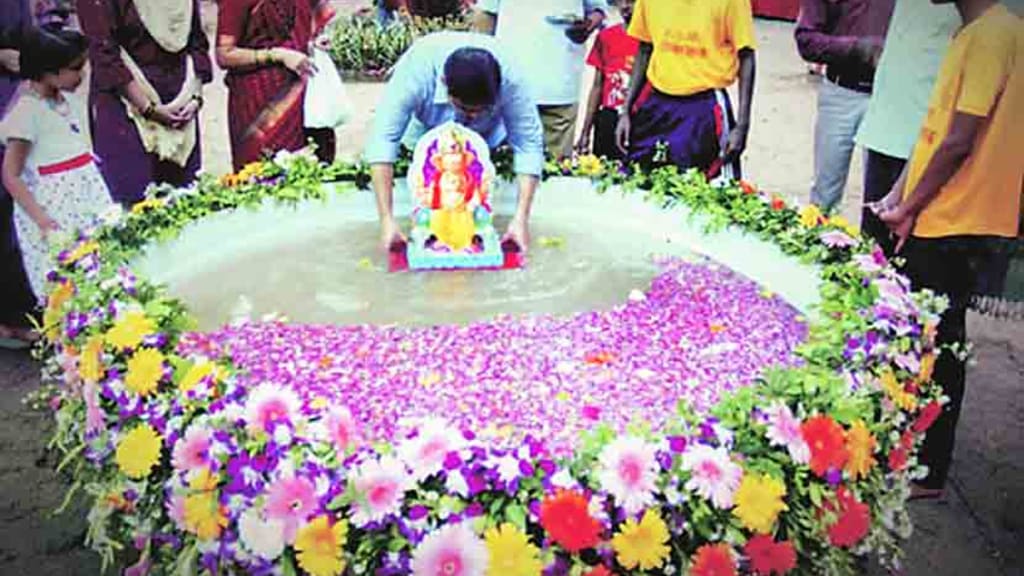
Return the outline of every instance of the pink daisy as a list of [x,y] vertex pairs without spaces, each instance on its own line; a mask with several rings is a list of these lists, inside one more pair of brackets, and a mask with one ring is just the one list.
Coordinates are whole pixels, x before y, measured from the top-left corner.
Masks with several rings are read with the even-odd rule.
[[284,523],[285,541],[291,543],[299,526],[306,521],[317,511],[318,505],[315,485],[310,481],[304,478],[294,477],[287,477],[279,479],[269,487],[265,507],[266,518],[270,520],[280,520]]
[[734,495],[741,482],[743,473],[742,468],[731,460],[728,451],[721,447],[715,448],[701,444],[694,444],[689,447],[682,457],[681,468],[690,472],[690,478],[685,485],[685,489],[693,491],[703,498],[710,500],[713,505],[720,509],[732,508]]
[[178,441],[174,447],[172,455],[172,464],[177,472],[191,472],[205,467],[209,461],[209,451],[212,440],[212,433],[208,428],[201,426],[191,426],[186,432],[182,439]]
[[487,545],[476,535],[465,522],[446,526],[426,536],[413,552],[411,566],[412,576],[483,576],[487,573],[488,559]]
[[846,248],[856,246],[859,242],[847,234],[837,230],[831,230],[821,234],[820,237],[821,241],[826,245],[832,248]]
[[262,384],[251,392],[245,406],[245,419],[247,423],[247,427],[251,434],[272,433],[277,424],[293,424],[300,413],[301,401],[297,394],[292,390],[271,384]]
[[449,427],[446,421],[439,419],[427,419],[419,426],[417,435],[402,442],[397,451],[400,458],[410,469],[414,480],[419,481],[442,470],[444,460],[448,453],[461,449],[466,443],[464,438],[459,431]]
[[624,435],[605,447],[599,457],[598,479],[602,488],[631,516],[639,513],[654,502],[655,484],[659,465],[656,458],[656,447],[641,439]]
[[363,526],[371,522],[381,521],[390,515],[400,513],[405,493],[409,486],[410,479],[404,465],[393,457],[385,457],[378,460],[367,461],[357,468],[352,475],[352,484],[358,496],[355,500],[351,516],[352,522],[357,526]]
[[803,437],[801,430],[801,421],[796,418],[788,406],[781,402],[774,402],[767,411],[768,423],[767,436],[772,445],[785,447],[794,461],[799,464],[807,464],[810,459],[810,452],[809,447]]
[[358,443],[358,426],[350,411],[347,408],[341,407],[330,409],[324,421],[328,437],[339,453],[344,453]]

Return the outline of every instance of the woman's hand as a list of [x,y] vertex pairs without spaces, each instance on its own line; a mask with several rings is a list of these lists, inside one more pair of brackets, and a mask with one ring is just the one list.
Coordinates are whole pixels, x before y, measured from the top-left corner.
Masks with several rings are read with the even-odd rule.
[[284,48],[274,48],[271,52],[272,58],[300,77],[307,78],[315,74],[317,70],[311,58],[306,54],[295,50]]

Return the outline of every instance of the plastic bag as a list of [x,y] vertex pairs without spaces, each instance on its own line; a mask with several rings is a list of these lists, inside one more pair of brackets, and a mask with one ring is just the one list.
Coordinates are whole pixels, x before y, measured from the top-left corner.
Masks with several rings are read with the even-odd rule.
[[352,105],[335,64],[329,55],[321,49],[314,49],[312,58],[317,71],[307,82],[304,104],[304,126],[308,128],[335,128],[347,122],[352,115]]

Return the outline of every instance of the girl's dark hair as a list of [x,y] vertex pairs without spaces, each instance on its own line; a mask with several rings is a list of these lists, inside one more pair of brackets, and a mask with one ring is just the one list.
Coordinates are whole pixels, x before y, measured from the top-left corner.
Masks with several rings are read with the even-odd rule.
[[71,30],[47,28],[33,28],[25,33],[22,40],[19,59],[21,76],[30,80],[40,80],[45,74],[57,73],[70,66],[85,55],[88,47],[88,41],[81,33]]
[[499,97],[501,82],[501,69],[495,57],[489,51],[479,48],[465,47],[457,50],[450,55],[444,65],[445,82],[449,93],[466,104],[473,106],[493,104]]

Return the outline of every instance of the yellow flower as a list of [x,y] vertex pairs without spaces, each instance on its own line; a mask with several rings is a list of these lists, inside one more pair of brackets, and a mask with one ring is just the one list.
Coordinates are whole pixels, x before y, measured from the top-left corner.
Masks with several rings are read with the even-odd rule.
[[514,526],[508,523],[488,529],[485,535],[485,541],[490,557],[487,572],[488,576],[539,576],[544,567],[539,558],[539,549],[532,544],[524,533]]
[[154,322],[141,311],[130,311],[123,314],[106,334],[106,343],[118,349],[131,349],[139,345],[145,337],[155,332],[156,328]]
[[93,241],[82,242],[67,254],[65,261],[68,264],[72,264],[93,253],[99,250],[98,242]]
[[660,567],[669,556],[670,550],[668,543],[670,537],[667,526],[658,513],[652,509],[647,509],[639,523],[633,519],[629,519],[612,539],[612,546],[616,553],[618,562],[624,567],[631,570],[638,566],[643,570],[648,570]]
[[590,154],[579,157],[579,168],[581,173],[587,176],[596,176],[601,174],[604,168],[600,159],[592,154]]
[[228,526],[228,520],[220,505],[217,492],[213,491],[207,491],[187,496],[184,502],[184,519],[185,529],[195,534],[202,541],[210,541],[219,537],[222,528]]
[[303,527],[297,533],[294,546],[297,552],[297,556],[300,567],[312,576],[339,576],[345,568],[345,562],[342,549],[346,539],[348,530],[348,523],[343,521],[331,525],[329,518],[325,516],[319,516]]
[[783,482],[767,475],[751,474],[745,474],[735,495],[735,506],[732,512],[746,528],[759,533],[770,533],[780,512],[789,509],[782,498],[786,495],[786,488]]
[[216,375],[216,365],[211,362],[198,362],[192,366],[189,370],[181,379],[178,383],[178,390],[183,394],[188,392],[197,386],[202,380],[211,375]]
[[133,429],[122,438],[116,450],[115,459],[122,472],[130,478],[141,479],[146,477],[157,463],[160,457],[162,446],[161,439],[154,429],[148,425],[144,424]]
[[75,288],[74,284],[70,281],[65,281],[58,284],[49,294],[47,301],[47,305],[43,313],[43,326],[45,330],[45,336],[51,343],[55,343],[60,337],[60,326],[62,318],[62,310],[64,305],[74,296]]
[[823,220],[823,214],[817,206],[813,204],[808,204],[801,209],[799,215],[801,224],[807,228],[813,228],[820,224]]
[[918,376],[918,382],[925,383],[931,381],[935,365],[936,357],[933,352],[929,352],[921,358]]
[[197,492],[209,492],[215,490],[219,483],[220,478],[216,475],[207,467],[204,467],[191,473],[188,483],[190,489]]
[[839,228],[851,236],[857,239],[860,235],[860,232],[858,228],[854,226],[847,220],[844,217],[836,215],[829,220],[831,224]]
[[81,353],[79,361],[79,374],[84,381],[88,383],[96,383],[103,377],[104,371],[101,361],[101,355],[103,348],[103,338],[100,336],[93,336],[86,342]]
[[855,480],[866,477],[876,462],[873,456],[876,446],[876,440],[862,420],[856,420],[846,434],[848,458],[845,469],[850,476]]
[[894,372],[887,368],[882,373],[880,377],[880,385],[896,406],[905,411],[912,411],[916,408],[917,404],[916,398],[905,390],[903,386],[899,384]]
[[147,396],[155,392],[163,375],[165,357],[159,350],[148,348],[142,348],[133,354],[127,363],[127,373],[125,379],[125,388],[141,396]]
[[148,210],[164,206],[164,202],[161,200],[153,198],[149,198],[136,203],[132,206],[131,211],[134,214],[142,214]]

